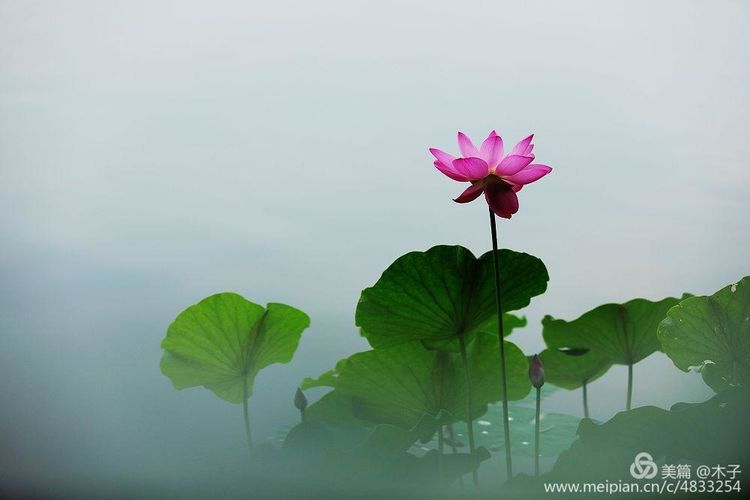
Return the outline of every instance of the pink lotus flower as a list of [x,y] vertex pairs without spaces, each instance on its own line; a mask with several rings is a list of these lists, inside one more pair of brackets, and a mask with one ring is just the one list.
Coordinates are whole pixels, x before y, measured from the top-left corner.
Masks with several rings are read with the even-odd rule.
[[533,134],[528,136],[517,143],[509,153],[505,156],[502,138],[493,130],[478,150],[465,134],[458,132],[458,143],[462,156],[457,158],[437,148],[429,148],[436,159],[434,166],[451,179],[462,182],[468,182],[472,184],[453,201],[460,203],[466,203],[474,200],[484,192],[487,203],[495,214],[501,217],[510,219],[518,210],[519,204],[516,193],[525,185],[534,182],[549,173],[553,169],[546,165],[531,163],[534,159],[532,142]]

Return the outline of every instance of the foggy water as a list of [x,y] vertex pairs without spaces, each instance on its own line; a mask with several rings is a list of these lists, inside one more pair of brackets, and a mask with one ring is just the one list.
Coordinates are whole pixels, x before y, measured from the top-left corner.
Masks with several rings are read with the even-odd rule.
[[[291,365],[274,365],[258,375],[250,409],[255,436],[262,441],[297,419],[291,400],[300,380],[331,368],[336,360],[368,347],[354,327],[354,310],[360,293],[400,254],[441,244],[462,244],[479,255],[490,247],[484,202],[458,206],[451,201],[463,188],[434,170],[428,146],[454,151],[457,128],[480,140],[495,127],[509,144],[534,131],[537,159],[555,169],[544,181],[523,189],[519,215],[500,225],[501,245],[542,257],[552,278],[547,292],[528,307],[529,326],[510,338],[528,353],[542,349],[540,321],[544,314],[571,319],[604,302],[710,293],[750,273],[748,103],[749,5],[742,2],[530,2],[523,5],[500,2],[249,2],[4,2],[0,7],[0,488],[64,495],[231,496],[253,489],[246,472],[241,410],[201,388],[177,392],[159,371],[160,343],[170,322],[182,309],[215,292],[235,291],[258,303],[284,302],[306,311],[313,320]],[[659,352],[636,366],[634,405],[702,401],[712,393],[698,377],[681,373]],[[589,388],[592,416],[605,419],[624,407],[626,367],[617,366]],[[547,410],[581,415],[579,392],[558,391],[545,402]]]

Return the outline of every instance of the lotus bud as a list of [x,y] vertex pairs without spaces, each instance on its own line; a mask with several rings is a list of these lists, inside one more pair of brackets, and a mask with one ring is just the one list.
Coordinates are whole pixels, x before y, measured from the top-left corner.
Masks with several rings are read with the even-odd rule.
[[294,405],[300,412],[304,413],[304,412],[308,405],[308,401],[302,390],[299,388],[297,388],[294,398]]
[[532,384],[535,388],[539,389],[544,383],[544,368],[539,356],[535,354],[532,358],[529,367],[529,377]]

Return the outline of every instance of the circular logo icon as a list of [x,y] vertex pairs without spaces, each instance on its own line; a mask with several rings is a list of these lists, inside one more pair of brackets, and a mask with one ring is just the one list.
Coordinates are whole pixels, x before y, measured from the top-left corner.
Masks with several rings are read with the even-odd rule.
[[652,479],[657,475],[658,471],[657,465],[653,460],[652,455],[647,452],[640,452],[635,457],[633,462],[630,466],[630,473],[633,478],[638,479]]
[[711,470],[709,466],[705,465],[701,465],[696,468],[696,473],[699,479],[705,479],[709,477],[711,473]]

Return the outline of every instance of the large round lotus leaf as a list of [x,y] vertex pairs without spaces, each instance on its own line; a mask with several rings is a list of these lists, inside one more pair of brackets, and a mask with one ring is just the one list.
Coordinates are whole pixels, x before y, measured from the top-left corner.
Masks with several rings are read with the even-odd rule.
[[[411,252],[399,258],[386,269],[375,285],[363,291],[356,312],[356,323],[373,347],[382,348],[416,340],[423,341],[427,347],[456,351],[458,338],[462,334],[469,339],[479,331],[488,330],[496,313],[494,275],[491,251],[477,259],[468,249],[458,246],[436,246],[425,252]],[[544,264],[537,257],[504,249],[499,251],[503,312],[517,310],[529,304],[531,298],[544,292],[549,278]]]
[[[540,432],[541,436],[540,456],[545,457],[555,457],[562,451],[567,449],[575,439],[580,418],[560,413],[549,413],[545,411],[547,397],[557,391],[557,387],[546,384],[541,389],[542,407]],[[535,409],[536,391],[532,390],[525,398],[510,402],[509,407],[509,422],[513,453],[533,457],[535,422]],[[501,403],[492,403],[485,414],[474,421],[476,445],[485,447],[492,452],[504,449],[505,443],[503,428],[503,412]],[[468,448],[467,435],[467,428],[464,422],[459,422],[452,425],[453,436],[451,440],[449,431],[445,433],[446,447],[456,447],[458,451],[464,451]],[[438,448],[437,435],[425,447]]]
[[548,348],[539,355],[543,364],[546,382],[570,390],[577,389],[585,383],[590,383],[605,374],[611,365],[607,359],[593,352],[584,349],[576,350],[561,350],[553,348]]
[[661,348],[656,333],[657,327],[670,308],[678,303],[680,299],[670,297],[656,302],[643,299],[635,299],[623,304],[606,304],[589,311],[574,321],[567,321],[545,316],[543,320],[543,338],[549,348],[587,349],[615,364],[634,364]]
[[[407,428],[413,427],[424,414],[437,415],[442,409],[447,412],[446,423],[466,419],[466,396],[463,364],[459,354],[445,351],[426,350],[420,343],[415,341],[384,349],[379,349],[356,354],[350,357],[343,366],[337,379],[334,392],[350,396],[353,402],[353,414],[358,418],[377,423],[391,423]],[[472,417],[476,418],[486,412],[487,404],[502,399],[497,336],[483,333],[476,336],[467,346],[473,399]],[[527,359],[518,347],[506,341],[508,397],[512,400],[523,398],[530,390]]]
[[[575,439],[580,418],[565,414],[557,413],[548,413],[542,410],[540,422],[540,457],[555,457],[568,448]],[[533,457],[534,453],[535,408],[515,403],[509,406],[511,444],[514,455]],[[494,404],[489,406],[488,412],[475,422],[476,446],[483,446],[494,452],[505,448],[502,405]],[[455,436],[460,449],[467,444],[467,432],[466,427],[462,422],[454,427]]]
[[[300,385],[300,389],[305,390],[320,387],[335,387],[337,378],[347,359],[340,359],[337,363],[335,367],[323,373],[316,378],[310,377],[304,378]],[[504,319],[503,327],[504,337],[507,337],[514,329],[526,326],[527,322],[526,317],[519,317],[509,313],[503,313]],[[496,335],[497,324],[494,320],[485,330],[483,327],[482,331]],[[454,351],[458,351],[458,344],[456,340],[456,347],[448,350]]]
[[[750,411],[750,393],[744,388],[736,387],[717,395],[707,401],[695,404],[676,403],[669,411],[653,406],[641,407],[619,413],[603,424],[598,424],[589,419],[583,419],[578,430],[578,437],[569,449],[561,454],[552,471],[538,478],[540,490],[542,482],[600,482],[609,481],[615,485],[616,481],[633,482],[630,467],[636,455],[642,452],[649,452],[657,461],[665,457],[664,462],[703,464],[711,466],[748,463],[747,443],[750,438],[750,429],[747,424],[747,416]],[[684,499],[693,495],[684,495]]]
[[700,367],[704,379],[708,385],[716,391],[721,391],[732,385],[742,385],[750,388],[750,277],[746,277],[737,283],[728,286],[709,296],[688,298],[669,310],[666,317],[659,327],[658,336],[664,351],[672,360],[677,367],[685,371],[693,367]]
[[[299,342],[303,330],[309,326],[310,320],[305,313],[287,305],[270,303],[266,308],[253,303],[234,293],[221,293],[209,297],[183,311],[170,326],[161,346],[165,351],[161,361],[161,372],[170,378],[177,389],[199,386],[204,386],[226,401],[240,404],[243,400],[243,392],[250,396],[256,374],[263,368],[273,363],[286,363],[291,360]],[[243,387],[246,382],[247,390]]]

